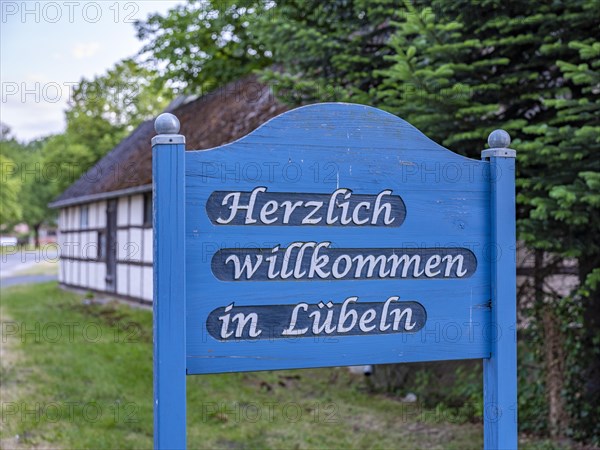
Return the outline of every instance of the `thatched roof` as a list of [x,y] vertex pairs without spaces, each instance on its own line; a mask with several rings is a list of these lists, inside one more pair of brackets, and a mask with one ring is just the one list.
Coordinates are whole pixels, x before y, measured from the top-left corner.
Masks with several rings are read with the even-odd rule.
[[[269,119],[285,111],[287,107],[277,101],[268,87],[258,82],[254,75],[235,82],[197,99],[176,107],[169,111],[179,118],[181,125],[180,133],[186,137],[186,149],[191,150],[211,148],[234,141],[247,134]],[[141,124],[93,167],[63,192],[50,206],[61,207],[131,192],[148,190],[152,182],[151,138],[156,135],[154,128],[154,119]]]

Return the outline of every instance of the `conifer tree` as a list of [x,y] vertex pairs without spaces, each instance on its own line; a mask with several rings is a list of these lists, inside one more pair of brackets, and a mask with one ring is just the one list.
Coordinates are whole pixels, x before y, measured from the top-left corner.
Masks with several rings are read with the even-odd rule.
[[263,80],[273,85],[280,99],[291,104],[301,104],[319,101],[348,101],[372,104],[375,100],[370,98],[371,90],[382,81],[374,72],[389,65],[384,59],[393,53],[387,42],[394,28],[389,19],[398,11],[398,2],[394,0],[337,0],[324,2],[317,0],[280,0],[268,15],[261,16],[256,26],[259,38],[272,53],[275,66],[262,71]]
[[[505,128],[513,138],[513,146],[518,149],[518,239],[540,252],[557,256],[551,266],[542,268],[547,276],[566,258],[575,258],[578,269],[579,287],[566,297],[556,297],[547,291],[532,311],[534,322],[543,333],[542,314],[561,332],[558,338],[568,356],[563,383],[548,389],[561,398],[549,394],[551,415],[571,414],[570,428],[561,417],[551,418],[550,431],[599,441],[599,425],[591,418],[599,416],[598,355],[600,328],[599,270],[600,266],[600,194],[598,44],[594,36],[599,16],[596,1],[522,2],[463,0],[406,1],[399,5],[388,2],[362,2],[357,0],[334,2],[321,8],[314,2],[279,1],[268,47],[282,67],[278,72],[270,71],[265,76],[302,95],[287,100],[299,102],[338,100],[368,103],[385,109],[409,121],[434,140],[466,156],[478,158],[486,138],[494,128]],[[543,356],[543,334],[534,351]],[[556,362],[545,360],[547,369]],[[539,411],[530,411],[530,416],[540,416]]]
[[[335,0],[329,1],[297,0],[225,2],[220,6],[211,0],[219,14],[210,14],[198,1],[177,9],[164,18],[154,17],[138,28],[140,36],[153,39],[145,49],[160,61],[169,61],[165,75],[193,87],[205,82],[221,84],[259,69],[264,80],[272,83],[281,100],[296,104],[324,101],[349,101],[381,107],[409,121],[432,139],[465,156],[478,158],[488,135],[494,128],[505,128],[513,138],[513,147],[517,149],[518,239],[542,255],[543,277],[552,275],[567,257],[576,261],[578,284],[567,297],[544,291],[532,311],[530,335],[536,338],[533,352],[545,359],[547,373],[554,363],[543,349],[550,329],[556,329],[565,354],[563,381],[551,389],[549,416],[569,413],[570,424],[556,416],[550,424],[559,433],[600,443],[600,357],[600,182],[599,45],[596,38],[600,15],[596,0],[572,0],[533,2],[497,0]],[[530,417],[541,416],[540,411],[530,408]],[[543,255],[554,255],[551,265]],[[538,380],[527,380],[526,388]]]
[[[409,15],[396,22],[397,30],[389,43],[394,49],[390,67],[381,71],[383,82],[377,89],[382,106],[408,120],[434,139],[459,152],[472,157],[478,157],[484,137],[495,128],[504,128],[512,134],[518,153],[518,238],[532,248],[564,258],[576,258],[579,278],[578,289],[565,298],[548,291],[534,308],[533,314],[543,334],[536,352],[544,355],[546,371],[552,371],[560,356],[542,351],[554,329],[568,359],[562,366],[566,372],[546,379],[550,431],[560,435],[568,434],[597,441],[600,437],[599,425],[590,417],[599,417],[600,379],[598,348],[600,341],[600,207],[600,87],[598,72],[600,48],[592,32],[598,26],[598,9],[594,1],[543,2],[453,1],[437,0],[424,7],[406,2]],[[546,276],[553,275],[554,267],[544,267]],[[563,416],[569,412],[571,427]]]

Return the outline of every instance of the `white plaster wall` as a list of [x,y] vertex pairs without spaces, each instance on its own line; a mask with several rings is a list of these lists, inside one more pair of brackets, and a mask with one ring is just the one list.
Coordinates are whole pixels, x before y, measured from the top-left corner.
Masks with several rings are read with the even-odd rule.
[[77,247],[77,257],[80,258],[86,258],[87,256],[89,240],[89,233],[87,232],[83,232],[81,233],[76,233],[75,236],[79,237],[79,242]]
[[65,280],[67,284],[74,284],[73,269],[73,261],[67,260],[65,262]]
[[69,213],[69,224],[68,229],[71,230],[75,229],[79,229],[79,208],[80,207],[76,206],[75,207],[71,207]]
[[123,197],[119,197],[118,201],[117,210],[117,226],[124,226],[130,224],[128,223],[129,219],[128,214],[129,196],[124,196]]
[[83,258],[83,251],[82,246],[84,245],[85,233],[75,232],[77,233],[70,233],[69,240],[71,241],[73,250],[72,251],[74,256],[78,258]]
[[57,234],[57,241],[59,253],[62,254],[63,248],[63,243],[67,234],[60,232],[60,228],[59,227],[59,231]]
[[143,247],[142,256],[143,262],[152,263],[153,261],[153,233],[151,228],[149,229],[143,229],[143,242],[144,246]]
[[74,208],[73,206],[71,229],[80,229],[80,213],[81,209],[80,206],[75,206]]
[[129,266],[126,264],[117,264],[117,294],[127,296],[128,294],[128,286]]
[[98,231],[91,231],[86,233],[86,239],[87,243],[83,250],[83,257],[87,259],[97,259],[98,255]]
[[[100,268],[103,264],[101,263],[94,262],[90,262],[89,265],[89,285],[90,289],[99,290],[101,289],[98,282],[98,272]],[[104,288],[104,286],[101,287]]]
[[89,276],[90,263],[81,261],[77,261],[76,264],[78,265],[79,275],[79,279],[77,284],[82,287],[88,288],[90,287]]
[[70,279],[70,275],[69,271],[70,267],[70,261],[64,260],[61,262],[63,268],[64,274],[64,282],[68,284],[69,284]]
[[[58,219],[57,246],[58,245],[59,256],[63,254],[63,246],[64,238],[65,234],[60,231],[66,229],[66,208],[62,208],[59,212]],[[59,259],[58,281],[65,284],[65,262],[63,259]]]
[[58,276],[58,280],[60,283],[64,283],[65,281],[65,261],[61,259],[59,261]]
[[[143,195],[139,194],[129,197],[120,197],[117,202],[117,227],[134,226],[116,231],[117,259],[116,294],[144,299],[152,302],[153,288],[152,267],[126,264],[125,261],[152,263],[153,251],[153,236],[151,228],[142,228],[143,222],[144,204]],[[77,261],[61,260],[59,270],[59,280],[67,284],[102,291],[106,291],[106,263],[95,261],[98,256],[98,229],[106,228],[106,200],[88,204],[88,227],[96,230],[77,233],[58,233],[58,243],[66,256],[88,259],[88,261]],[[76,230],[80,229],[81,206],[62,208],[59,214],[59,229]]]
[[105,201],[101,201],[96,203],[97,215],[98,220],[97,225],[98,228],[105,228],[106,226],[106,214],[107,202]]
[[79,247],[79,238],[78,233],[71,232],[66,234],[65,239],[63,244],[64,248],[65,255],[69,257],[79,257],[78,245]]
[[61,208],[59,213],[58,220],[58,226],[59,230],[65,228],[66,221],[65,216],[66,218],[66,210],[65,208]]
[[88,228],[97,228],[98,226],[98,210],[97,203],[90,203],[88,209]]
[[127,247],[128,239],[128,230],[118,230],[117,233],[117,253],[116,251],[118,261],[126,261],[128,257],[128,245]]
[[[98,231],[91,231],[73,232],[80,229],[81,221],[81,206],[62,208],[59,214],[59,231],[57,238],[60,254],[66,257],[86,259],[92,261],[73,261],[61,259],[59,265],[59,281],[68,284],[84,288],[105,289],[105,264],[94,261],[98,256]],[[106,225],[106,202],[95,202],[88,204],[88,228],[100,228]],[[60,230],[72,231],[67,233],[60,232]]]
[[143,278],[142,283],[142,298],[146,300],[153,301],[153,267],[143,267],[143,273],[142,271]]
[[129,291],[128,295],[138,298],[141,298],[142,294],[142,267],[138,266],[130,265],[129,268]]
[[127,255],[129,261],[140,262],[142,257],[142,245],[143,247],[142,238],[142,228],[129,228],[129,235],[127,245]]
[[131,206],[130,225],[137,225],[141,226],[143,223],[143,195],[132,195],[131,198]]

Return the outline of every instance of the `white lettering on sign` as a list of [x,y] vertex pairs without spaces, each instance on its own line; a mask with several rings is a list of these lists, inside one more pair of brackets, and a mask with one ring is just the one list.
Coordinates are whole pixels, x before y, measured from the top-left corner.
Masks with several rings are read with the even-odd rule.
[[[232,318],[230,312],[233,307],[233,304],[226,306],[225,310],[226,314],[217,318],[222,322],[221,333],[221,338],[224,339],[228,338],[233,335],[237,338],[243,337],[245,331],[246,325],[249,325],[248,334],[250,337],[255,338],[261,335],[263,330],[257,330],[258,316],[256,313],[251,313],[247,314],[241,313],[237,313]],[[229,330],[232,321],[237,321],[235,332]]]
[[236,306],[232,303],[225,307],[212,311],[207,320],[207,327],[210,335],[220,340],[255,339],[281,338],[320,336],[331,336],[400,333],[412,333],[422,328],[426,320],[426,311],[420,303],[413,301],[400,302],[400,296],[391,296],[384,302],[359,303],[357,295],[346,298],[341,304],[330,301],[321,301],[316,304],[303,302],[291,305],[247,306]]
[[269,193],[266,187],[258,186],[250,192],[215,192],[211,197],[207,210],[212,221],[219,225],[297,225],[378,226],[399,226],[399,222],[404,220],[405,211],[403,201],[389,189],[384,190],[375,195],[354,195],[350,189],[340,188],[329,194],[304,194],[300,200],[291,200],[299,194]]
[[463,248],[399,249],[392,248],[370,249],[346,249],[330,248],[331,242],[293,242],[286,249],[279,246],[269,249],[221,249],[213,256],[212,269],[217,278],[226,281],[253,280],[259,281],[280,280],[307,280],[378,279],[410,278],[417,279],[446,278],[462,278],[471,276],[476,268],[476,258],[470,250]]

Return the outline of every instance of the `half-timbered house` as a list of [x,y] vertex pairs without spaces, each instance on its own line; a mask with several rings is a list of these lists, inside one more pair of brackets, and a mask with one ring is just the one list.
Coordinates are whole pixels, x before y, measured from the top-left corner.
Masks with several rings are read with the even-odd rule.
[[[143,302],[152,302],[153,288],[152,258],[153,254],[152,216],[152,175],[151,138],[155,135],[153,119],[142,123],[110,152],[61,194],[50,206],[59,209],[58,222],[58,240],[60,251],[59,281],[62,286],[97,292]],[[236,140],[287,108],[275,100],[271,91],[253,77],[248,77],[198,98],[180,98],[167,109],[181,120],[181,132],[186,138],[188,150],[210,148]]]

